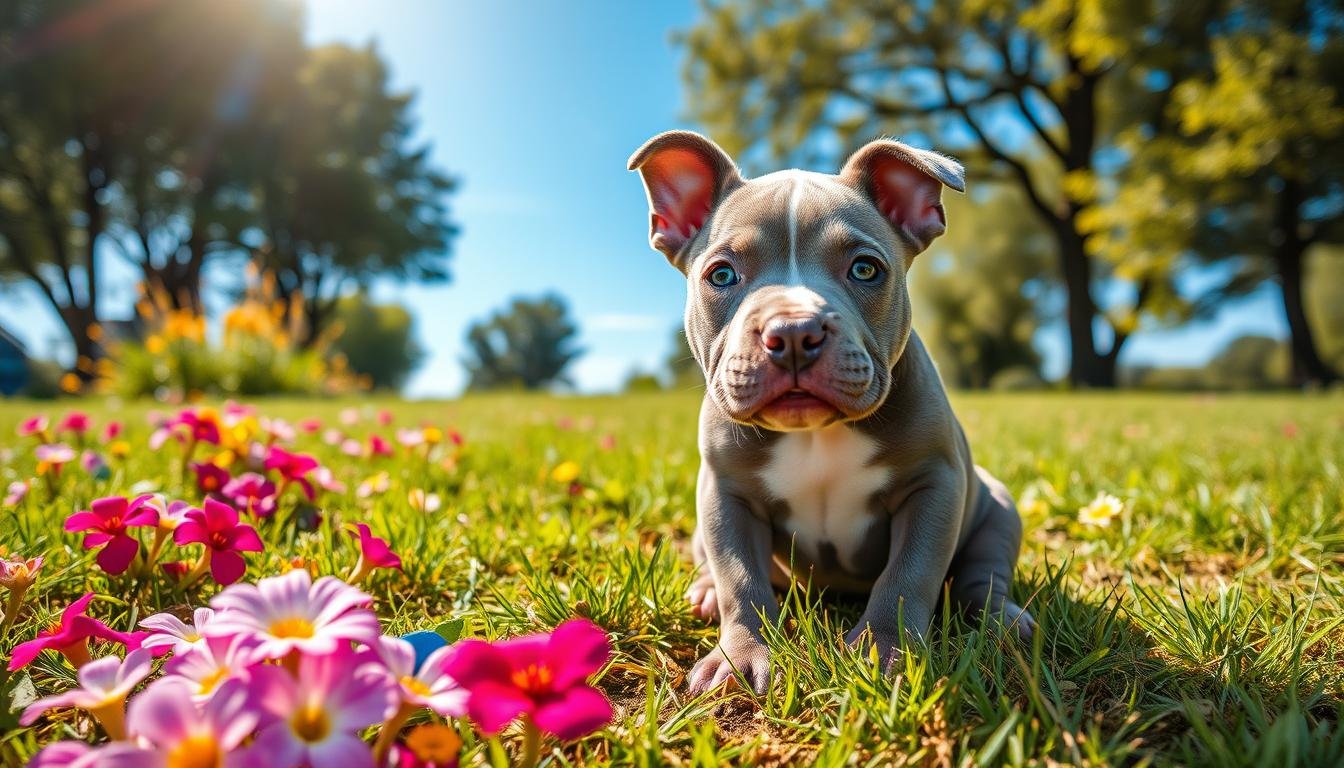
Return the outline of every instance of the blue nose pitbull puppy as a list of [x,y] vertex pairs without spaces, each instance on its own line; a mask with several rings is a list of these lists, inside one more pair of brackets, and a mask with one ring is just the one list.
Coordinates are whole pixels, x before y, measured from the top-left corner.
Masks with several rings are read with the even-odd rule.
[[867,595],[866,609],[846,640],[876,643],[884,658],[894,657],[904,632],[925,632],[947,582],[954,601],[971,611],[990,610],[1028,636],[1034,621],[1007,596],[1021,539],[1021,521],[1007,488],[974,462],[930,357],[912,328],[906,273],[916,255],[945,230],[941,187],[964,191],[963,168],[952,159],[890,140],[873,141],[850,157],[838,175],[789,170],[747,180],[716,143],[689,131],[658,134],[635,152],[628,164],[643,180],[651,209],[650,243],[687,277],[686,336],[708,384],[699,421],[700,466],[693,554],[701,573],[688,595],[698,616],[720,620],[720,643],[690,673],[692,693],[715,688],[738,671],[758,693],[769,686],[769,654],[762,638],[762,622],[779,614],[773,588],[795,578],[823,588]]

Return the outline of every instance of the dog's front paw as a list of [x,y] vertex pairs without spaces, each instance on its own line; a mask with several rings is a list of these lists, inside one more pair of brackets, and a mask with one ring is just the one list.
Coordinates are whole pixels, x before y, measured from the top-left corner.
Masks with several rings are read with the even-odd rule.
[[743,638],[722,637],[719,645],[693,667],[689,677],[689,691],[694,696],[726,685],[730,688],[738,683],[738,674],[758,694],[763,694],[768,690],[771,670],[769,650],[761,640],[751,636]]
[[877,630],[866,624],[861,623],[846,634],[845,640],[850,646],[867,653],[875,653],[880,660],[884,670],[890,670],[902,656],[902,639],[899,632]]

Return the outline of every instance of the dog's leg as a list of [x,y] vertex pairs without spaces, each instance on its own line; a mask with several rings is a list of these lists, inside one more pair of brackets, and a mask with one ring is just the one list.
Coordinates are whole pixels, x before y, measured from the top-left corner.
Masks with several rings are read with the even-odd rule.
[[686,593],[686,597],[691,604],[692,614],[701,619],[712,623],[718,621],[719,613],[717,595],[713,575],[709,567],[700,529],[698,524],[691,541],[692,560],[699,573]]
[[1036,623],[1027,611],[1010,600],[1009,593],[1022,535],[1022,523],[1011,494],[1001,482],[977,465],[976,470],[981,484],[977,526],[955,558],[949,571],[951,597],[967,615],[976,615],[985,610],[1000,616],[1005,626],[1012,627],[1023,639],[1030,638]]

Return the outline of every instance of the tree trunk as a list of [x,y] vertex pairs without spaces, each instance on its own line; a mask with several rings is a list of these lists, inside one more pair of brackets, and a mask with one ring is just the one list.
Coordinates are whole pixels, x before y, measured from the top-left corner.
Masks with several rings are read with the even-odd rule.
[[1098,310],[1090,292],[1092,266],[1084,247],[1083,239],[1076,230],[1071,219],[1056,223],[1055,231],[1061,271],[1066,291],[1066,322],[1068,327],[1070,356],[1069,379],[1072,386],[1082,388],[1113,388],[1115,384],[1115,359],[1097,353],[1093,324]]
[[1299,233],[1299,212],[1301,189],[1295,180],[1285,180],[1284,188],[1279,196],[1277,217],[1275,259],[1278,270],[1286,318],[1289,327],[1292,358],[1292,381],[1295,386],[1326,386],[1340,380],[1340,375],[1319,355],[1305,310],[1302,287],[1307,244]]

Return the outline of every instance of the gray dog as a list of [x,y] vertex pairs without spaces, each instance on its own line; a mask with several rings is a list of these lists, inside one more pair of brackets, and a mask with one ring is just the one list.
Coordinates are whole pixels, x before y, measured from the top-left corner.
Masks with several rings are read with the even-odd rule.
[[837,176],[790,169],[747,181],[717,144],[691,131],[658,134],[633,154],[628,166],[642,175],[651,209],[650,243],[688,278],[685,334],[708,383],[699,423],[700,468],[693,554],[701,573],[688,595],[698,616],[721,621],[720,643],[691,671],[689,688],[696,693],[722,685],[738,671],[759,694],[769,686],[770,664],[760,621],[778,616],[774,589],[793,578],[832,590],[867,595],[866,609],[846,640],[874,642],[885,659],[895,658],[904,632],[927,630],[945,581],[960,607],[994,612],[1026,637],[1033,619],[1007,597],[1021,538],[1021,519],[1005,486],[975,464],[932,361],[913,330],[905,275],[915,256],[946,230],[940,188],[964,191],[963,168],[952,159],[890,140],[873,141],[851,156]]

